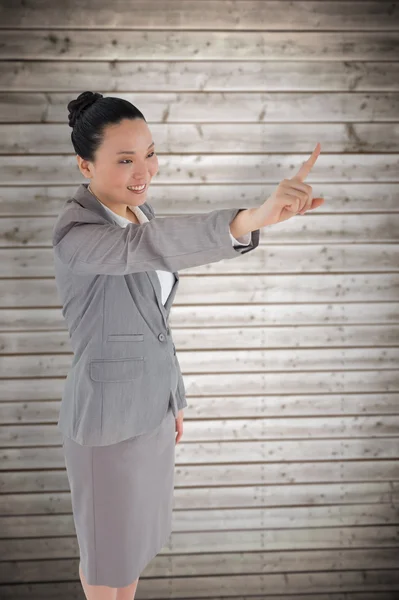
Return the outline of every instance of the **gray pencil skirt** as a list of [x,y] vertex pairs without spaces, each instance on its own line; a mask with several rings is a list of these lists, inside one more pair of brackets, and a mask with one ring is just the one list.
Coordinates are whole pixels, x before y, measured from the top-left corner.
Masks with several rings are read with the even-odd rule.
[[145,567],[158,553],[168,540],[171,533],[173,502],[175,458],[175,418],[170,404],[161,424],[153,431],[106,446],[83,446],[63,435],[63,447],[66,467],[70,488],[74,522],[80,553],[81,568],[89,585],[101,585],[118,588],[128,586],[138,578]]

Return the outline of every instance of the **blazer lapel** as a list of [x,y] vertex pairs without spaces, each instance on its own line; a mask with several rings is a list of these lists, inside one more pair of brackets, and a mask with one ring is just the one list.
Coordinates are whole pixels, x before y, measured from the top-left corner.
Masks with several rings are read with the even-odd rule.
[[[162,294],[160,282],[157,274],[155,270],[145,272],[149,279],[153,287],[159,309],[164,319],[165,326],[167,326],[170,310],[172,304],[179,284],[179,276],[178,272],[173,272],[175,279],[173,286],[165,304],[162,303]],[[88,189],[88,184],[82,183],[78,188],[73,198],[86,208],[98,213],[106,220],[114,224],[119,225],[105,209],[102,204]],[[156,217],[149,205],[146,202],[139,206],[149,220]]]

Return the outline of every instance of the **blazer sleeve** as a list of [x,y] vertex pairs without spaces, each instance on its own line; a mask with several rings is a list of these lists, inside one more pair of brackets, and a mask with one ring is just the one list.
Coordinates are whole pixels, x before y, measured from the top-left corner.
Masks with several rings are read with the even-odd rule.
[[[235,239],[231,233],[230,232],[230,237],[233,244],[236,245],[248,245],[251,241],[251,236],[252,232],[249,233],[243,236],[240,236],[240,238]],[[244,240],[245,238],[245,241],[241,241]]]
[[173,272],[222,260],[236,257],[258,247],[260,230],[252,231],[249,245],[232,247],[230,224],[238,213],[246,208],[231,208],[214,210],[208,213],[166,217],[154,217],[147,222],[139,224],[130,223],[124,228],[108,222],[100,215],[83,207],[72,207],[59,216],[53,229],[52,243],[55,256],[72,271],[78,274],[102,274],[121,275],[152,270],[164,270]]

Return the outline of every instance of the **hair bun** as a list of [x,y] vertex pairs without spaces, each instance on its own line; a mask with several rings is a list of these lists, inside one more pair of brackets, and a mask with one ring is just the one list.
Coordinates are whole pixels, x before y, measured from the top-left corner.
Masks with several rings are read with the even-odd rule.
[[99,99],[103,97],[103,95],[96,92],[86,91],[81,93],[77,98],[69,102],[67,107],[69,112],[68,117],[69,122],[69,126],[73,128],[78,120],[82,113]]

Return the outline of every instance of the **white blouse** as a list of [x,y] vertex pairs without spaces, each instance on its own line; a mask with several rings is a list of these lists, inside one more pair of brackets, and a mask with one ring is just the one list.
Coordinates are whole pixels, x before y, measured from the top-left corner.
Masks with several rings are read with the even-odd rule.
[[[162,303],[165,305],[167,299],[175,282],[175,277],[173,273],[165,270],[156,270],[160,282],[162,293]],[[117,214],[104,204],[103,206],[117,222],[121,227],[125,227],[132,222],[128,219]],[[233,243],[233,246],[238,245],[249,245],[251,241],[251,231],[249,233],[237,239],[235,239],[230,232],[230,237]],[[141,223],[147,222],[149,220],[139,206],[129,205],[129,207]]]

